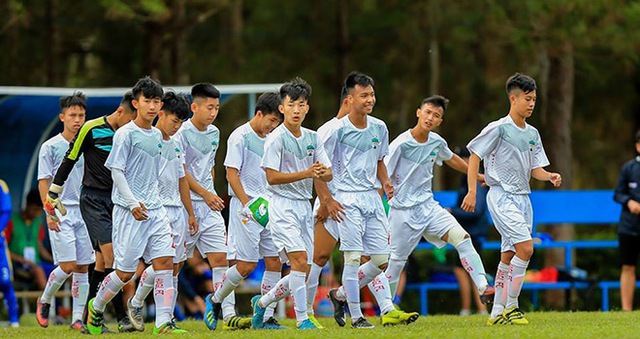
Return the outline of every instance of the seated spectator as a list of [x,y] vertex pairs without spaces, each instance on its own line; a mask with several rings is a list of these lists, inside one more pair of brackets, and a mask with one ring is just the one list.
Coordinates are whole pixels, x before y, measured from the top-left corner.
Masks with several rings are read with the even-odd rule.
[[178,298],[182,301],[185,308],[185,314],[195,319],[202,319],[206,309],[205,301],[202,296],[213,292],[211,268],[203,258],[199,252],[195,250],[193,257],[188,259],[179,276],[179,291]]
[[48,261],[52,261],[51,253],[43,246],[43,241],[45,236],[44,227],[43,206],[39,194],[37,190],[33,190],[28,193],[25,209],[12,215],[5,232],[10,254],[14,269],[15,277],[32,284],[38,290],[43,290],[46,283],[46,275],[45,271],[39,264],[42,258]]

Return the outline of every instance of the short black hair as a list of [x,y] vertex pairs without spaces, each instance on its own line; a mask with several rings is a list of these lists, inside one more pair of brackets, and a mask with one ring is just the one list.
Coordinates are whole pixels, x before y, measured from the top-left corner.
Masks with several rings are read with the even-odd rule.
[[341,90],[340,99],[340,106],[342,105],[344,100],[349,94],[347,89],[346,86],[343,86]]
[[38,189],[32,189],[32,190],[28,192],[26,199],[26,205],[35,205],[40,207],[44,206],[43,205]]
[[86,110],[86,96],[80,91],[76,91],[70,96],[60,97],[60,108],[62,114],[67,109],[74,106],[79,106]]
[[131,90],[135,99],[139,99],[142,94],[145,98],[152,99],[161,99],[163,95],[163,89],[159,81],[152,78],[148,76],[146,76],[138,80],[138,81]]
[[426,104],[428,103],[438,107],[442,107],[443,113],[446,112],[447,107],[449,102],[449,99],[445,98],[444,96],[438,95],[433,95],[422,100],[420,107],[421,108]]
[[359,85],[363,87],[374,86],[375,84],[373,78],[361,72],[354,71],[349,73],[345,79],[344,83],[344,87],[348,94],[352,92],[356,85]]
[[122,106],[131,112],[135,112],[136,108],[133,106],[132,102],[135,98],[132,91],[127,91],[123,96],[123,97],[121,101],[120,106]]
[[282,120],[282,114],[277,107],[280,105],[281,101],[279,93],[275,92],[266,92],[261,95],[257,100],[255,109],[254,113],[261,111],[264,115],[269,114],[273,114],[277,116]]
[[287,96],[294,101],[300,99],[308,100],[311,96],[312,92],[311,86],[303,79],[299,77],[296,77],[291,80],[287,82],[280,87],[279,93],[281,101],[284,101]]
[[219,99],[221,95],[219,91],[213,84],[209,83],[197,83],[192,87],[191,91],[191,95],[193,99],[198,98],[208,98]]
[[638,130],[635,134],[635,141],[639,143],[640,143],[640,130]]
[[166,114],[172,114],[174,115],[183,121],[185,121],[189,118],[191,111],[189,102],[186,95],[180,93],[176,93],[172,91],[167,91],[164,95],[162,99],[163,104],[162,109]]
[[531,77],[527,75],[520,73],[516,73],[509,77],[506,82],[506,91],[508,96],[513,90],[520,90],[525,93],[529,93],[537,89],[536,81]]

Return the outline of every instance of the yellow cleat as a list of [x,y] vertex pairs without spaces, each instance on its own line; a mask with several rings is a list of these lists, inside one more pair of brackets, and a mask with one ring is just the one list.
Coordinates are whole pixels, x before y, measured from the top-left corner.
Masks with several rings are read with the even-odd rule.
[[319,329],[324,329],[324,328],[320,323],[315,317],[313,314],[306,314],[308,315],[308,319]]
[[502,325],[510,325],[510,324],[509,320],[504,317],[502,316],[504,315],[499,315],[495,318],[489,318],[486,323],[487,326]]
[[528,325],[529,321],[524,317],[524,313],[518,308],[517,307],[513,307],[503,311],[502,316],[506,319],[512,324],[517,325]]
[[399,324],[403,324],[404,322],[403,318],[404,318],[403,314],[404,312],[394,309],[381,316],[381,322],[383,326],[394,326]]
[[243,318],[238,316],[234,316],[223,322],[225,323],[223,325],[223,330],[236,330],[247,329],[251,328],[251,318]]

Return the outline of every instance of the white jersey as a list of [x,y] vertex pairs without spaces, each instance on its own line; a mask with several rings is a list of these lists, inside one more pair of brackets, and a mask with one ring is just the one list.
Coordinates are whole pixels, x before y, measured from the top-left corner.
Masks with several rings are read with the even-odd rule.
[[549,162],[544,150],[539,133],[536,128],[528,124],[522,129],[515,124],[509,115],[496,121],[492,122],[483,129],[480,134],[470,141],[467,147],[469,151],[484,159],[485,173],[485,181],[489,187],[500,186],[505,192],[513,194],[529,194],[531,171],[536,168],[548,166]]
[[[105,167],[112,169],[119,169],[123,171],[127,182],[136,200],[143,203],[148,210],[157,209],[163,207],[159,195],[158,179],[160,172],[160,166],[162,147],[162,133],[157,128],[145,129],[139,127],[132,121],[117,130],[114,135],[112,149],[105,163]],[[129,210],[125,199],[114,184],[112,192],[112,202]]]
[[[69,148],[69,142],[60,133],[43,143],[40,149],[38,161],[38,180],[47,179],[52,181]],[[82,155],[78,160],[65,183],[61,197],[61,202],[65,205],[79,205],[79,198],[84,170],[84,160]]]
[[158,180],[160,198],[162,202],[163,206],[183,207],[179,190],[179,179],[184,178],[185,174],[183,165],[184,165],[182,153],[176,142],[172,139],[166,140],[162,139],[162,151],[160,161],[160,174]]
[[389,201],[389,205],[395,208],[409,208],[433,199],[432,184],[434,164],[441,166],[443,162],[452,158],[454,153],[449,149],[447,142],[441,136],[434,132],[428,133],[428,140],[423,143],[417,142],[411,133],[410,129],[400,134],[389,146],[389,156],[385,158],[385,164],[394,187],[394,197]]
[[[264,146],[266,138],[260,138],[248,122],[234,130],[229,137],[227,143],[227,154],[223,165],[228,168],[234,168],[238,170],[239,177],[246,194],[251,198],[265,195],[267,184],[265,172],[259,167],[264,153]],[[232,196],[237,196],[229,184],[228,192]]]
[[381,120],[371,116],[367,116],[367,128],[359,129],[354,126],[347,116],[334,125],[332,130],[328,131],[328,135],[324,143],[328,156],[341,165],[333,169],[333,188],[336,190],[352,192],[367,191],[382,188],[376,174],[378,161],[383,159],[388,154],[389,141],[388,130],[385,123]]
[[[317,133],[323,143],[324,144],[330,136],[332,131],[340,124],[340,120],[344,118],[339,119],[335,117],[330,120],[326,122],[321,126],[317,129]],[[333,156],[328,155],[332,166],[332,171],[339,171],[341,164],[339,157]],[[334,180],[327,182],[328,189],[332,195],[335,193],[334,184],[333,186]],[[325,149],[326,152],[326,146]]]
[[[174,137],[182,151],[183,157],[186,164],[186,171],[191,174],[199,184],[203,186],[206,190],[215,194],[215,191],[211,171],[215,164],[215,158],[219,145],[219,141],[220,133],[217,127],[208,124],[206,131],[199,131],[193,124],[191,120],[187,120],[181,127]],[[191,199],[198,201],[205,200],[199,195],[191,191]]]
[[[306,170],[310,167],[317,161],[328,167],[332,167],[322,144],[315,131],[301,127],[301,135],[298,139],[288,130],[284,124],[280,124],[268,137],[265,144],[265,149],[261,164],[262,169],[272,169],[282,173],[293,173]],[[308,178],[302,180],[286,184],[278,185],[268,185],[268,191],[286,198],[296,200],[307,200],[312,198],[312,194],[313,178]]]

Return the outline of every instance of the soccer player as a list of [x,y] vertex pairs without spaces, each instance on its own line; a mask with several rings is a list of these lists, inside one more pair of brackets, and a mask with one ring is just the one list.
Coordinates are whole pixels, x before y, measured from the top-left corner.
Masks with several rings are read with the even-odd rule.
[[307,316],[306,286],[305,282],[312,259],[313,247],[313,221],[312,208],[309,202],[312,196],[313,179],[317,178],[326,182],[332,179],[331,165],[317,133],[301,126],[309,109],[308,101],[312,91],[311,86],[301,78],[295,78],[280,87],[280,96],[281,102],[279,109],[284,115],[284,122],[271,133],[266,141],[261,167],[265,170],[269,194],[269,226],[273,241],[279,253],[286,255],[291,266],[290,274],[281,279],[269,292],[261,296],[254,296],[251,301],[254,313],[252,327],[258,329],[264,328],[264,318],[265,308],[291,294],[293,296],[298,329],[318,329]]
[[[344,209],[342,205],[333,199],[333,189],[332,182],[327,182],[325,187],[327,187],[328,191],[322,191],[322,195],[319,194],[314,203],[313,210],[313,215],[315,216],[313,261],[310,268],[307,283],[307,309],[309,318],[317,327],[322,328],[322,326],[315,317],[313,307],[319,283],[319,278],[323,268],[327,263],[334,248],[339,238],[338,226],[337,222],[342,220],[341,217],[344,213]],[[317,131],[318,135],[323,143],[327,139],[327,135],[340,120],[350,112],[350,105],[347,90],[343,85],[341,92],[340,107],[335,117],[323,124]],[[338,159],[336,157],[329,159],[334,169],[339,165]],[[316,191],[319,192],[323,189],[322,183],[316,182]],[[329,209],[336,220],[329,217]]]
[[[325,142],[327,153],[330,157],[336,157],[335,178],[332,184],[335,191],[334,197],[344,208],[343,220],[338,223],[341,250],[344,256],[343,287],[331,290],[328,295],[334,304],[334,318],[341,327],[345,325],[343,306],[346,299],[350,312],[352,328],[374,328],[365,318],[360,308],[360,288],[373,281],[376,287],[372,290],[380,306],[383,325],[396,324],[410,321],[411,316],[393,307],[387,277],[380,273],[386,268],[389,254],[388,237],[388,222],[378,189],[382,188],[389,198],[393,197],[393,185],[389,179],[383,159],[388,153],[388,131],[384,122],[370,115],[376,103],[373,78],[358,72],[352,72],[344,79],[351,107],[348,116],[340,120],[329,134]],[[322,182],[316,185],[320,199],[328,190],[320,188]],[[360,265],[362,255],[371,257],[367,263]],[[338,221],[338,216],[330,212],[331,217]]]
[[[45,210],[50,217],[57,217],[53,209],[58,209],[61,215],[67,214],[59,196],[63,190],[64,185],[80,156],[84,156],[84,172],[80,194],[80,211],[85,222],[93,248],[96,252],[96,262],[95,269],[90,273],[89,290],[87,300],[94,297],[100,284],[105,276],[113,271],[112,226],[112,216],[113,204],[111,198],[111,192],[113,184],[110,170],[104,164],[112,148],[112,140],[114,132],[136,117],[136,112],[132,104],[133,97],[131,92],[126,92],[118,108],[112,114],[94,119],[87,122],[82,126],[72,141],[67,152],[54,177],[46,198]],[[134,331],[124,309],[124,301],[120,295],[113,300],[118,322],[118,328],[121,332]],[[102,330],[106,333],[112,331],[106,327]]]
[[4,231],[11,217],[12,209],[12,205],[8,187],[5,181],[0,179],[0,291],[3,295],[6,302],[10,325],[12,327],[19,327],[19,313],[18,304],[12,280],[13,276],[9,253]]
[[[222,302],[256,267],[259,259],[263,257],[266,266],[261,286],[264,295],[280,280],[282,267],[278,253],[269,231],[266,227],[268,220],[266,197],[267,184],[265,172],[260,168],[266,137],[282,122],[282,115],[279,110],[280,98],[279,93],[271,92],[262,94],[257,101],[254,115],[251,120],[234,130],[227,141],[227,152],[224,164],[231,197],[229,219],[228,244],[229,248],[227,258],[238,262],[226,271],[222,286],[212,295],[213,311],[213,319],[206,320],[215,328],[222,309]],[[266,310],[264,318],[264,328],[283,328],[273,316],[275,303]]]
[[533,215],[529,197],[530,189],[529,182],[531,177],[543,181],[549,181],[556,187],[561,186],[562,178],[560,174],[546,171],[542,168],[549,165],[538,130],[525,122],[534,110],[536,99],[536,81],[529,76],[517,72],[507,79],[506,90],[510,104],[510,109],[508,115],[487,125],[467,146],[471,154],[468,167],[468,182],[469,190],[461,206],[467,212],[474,211],[476,200],[476,183],[480,161],[484,159],[485,176],[486,184],[490,187],[487,197],[487,205],[497,230],[501,236],[501,255],[495,279],[495,292],[493,308],[486,325],[510,324],[527,325],[528,321],[518,306],[518,298],[521,291],[526,269],[533,252],[533,244],[531,236]]
[[132,103],[138,112],[136,119],[122,127],[113,135],[113,149],[104,165],[111,170],[114,187],[112,198],[114,203],[113,218],[114,271],[105,277],[95,298],[88,302],[88,317],[87,326],[91,334],[102,334],[105,307],[133,276],[141,257],[151,261],[155,271],[154,296],[157,314],[153,334],[186,333],[172,322],[172,306],[174,291],[172,273],[172,263],[175,252],[170,224],[159,194],[160,161],[162,152],[175,152],[175,150],[163,150],[162,133],[151,125],[162,106],[163,89],[158,82],[148,77],[144,77],[138,81],[132,89],[134,99]]
[[[224,275],[228,268],[227,256],[226,231],[225,223],[220,211],[224,208],[224,202],[217,194],[214,187],[215,170],[214,172],[215,158],[219,145],[220,132],[218,128],[212,124],[218,114],[220,105],[220,92],[211,83],[198,83],[192,87],[191,92],[193,100],[191,107],[193,114],[192,118],[184,123],[175,136],[176,141],[181,149],[186,166],[186,175],[190,190],[193,207],[199,229],[195,235],[187,237],[187,256],[192,257],[196,246],[200,254],[207,258],[212,269],[212,283],[215,292],[222,285]],[[250,319],[239,318],[235,312],[235,294],[231,293],[223,302],[223,317],[228,329],[250,328]],[[206,298],[207,306],[204,317],[206,326],[211,330],[213,325],[209,321],[212,317],[213,308],[210,298]]]
[[[54,215],[47,214],[46,220],[49,231],[54,261],[58,266],[51,273],[44,291],[37,301],[36,319],[40,326],[47,327],[49,323],[49,313],[52,298],[69,276],[73,274],[72,287],[73,306],[71,328],[81,330],[83,326],[82,316],[87,299],[89,286],[88,277],[88,265],[95,261],[95,256],[86,226],[80,213],[79,200],[84,163],[81,157],[71,172],[67,184],[60,197],[62,203],[66,208],[66,215],[57,214],[53,211]],[[38,168],[38,188],[44,205],[52,179],[63,160],[71,141],[85,121],[86,115],[86,97],[80,92],[75,92],[72,96],[61,97],[60,102],[61,111],[58,118],[63,122],[63,131],[42,144],[39,155]]]
[[[177,132],[183,122],[187,120],[190,114],[189,102],[185,95],[167,91],[162,98],[162,108],[158,113],[158,119],[155,126],[162,134],[162,150],[160,162],[159,189],[160,198],[167,214],[172,231],[173,243],[176,253],[173,259],[173,281],[174,293],[170,310],[174,310],[178,292],[178,275],[187,258],[186,247],[187,232],[192,235],[197,231],[197,223],[193,210],[184,168],[184,164],[180,149],[171,137]],[[144,331],[144,320],[142,314],[145,299],[154,287],[156,273],[152,264],[143,271],[138,287],[134,296],[127,301],[128,314],[132,324],[138,331]]]
[[391,143],[389,154],[385,161],[394,185],[394,196],[389,202],[390,243],[391,251],[389,263],[385,273],[389,278],[392,295],[395,294],[399,278],[409,256],[422,237],[440,248],[448,243],[455,247],[465,270],[469,273],[477,288],[484,303],[489,303],[495,290],[488,284],[484,268],[479,256],[472,244],[470,236],[450,213],[434,200],[432,190],[433,169],[436,164],[441,166],[443,162],[450,167],[464,174],[467,170],[467,165],[464,160],[450,150],[446,141],[432,130],[441,125],[449,100],[436,94],[423,100],[416,112],[418,120],[415,127],[401,134]]

